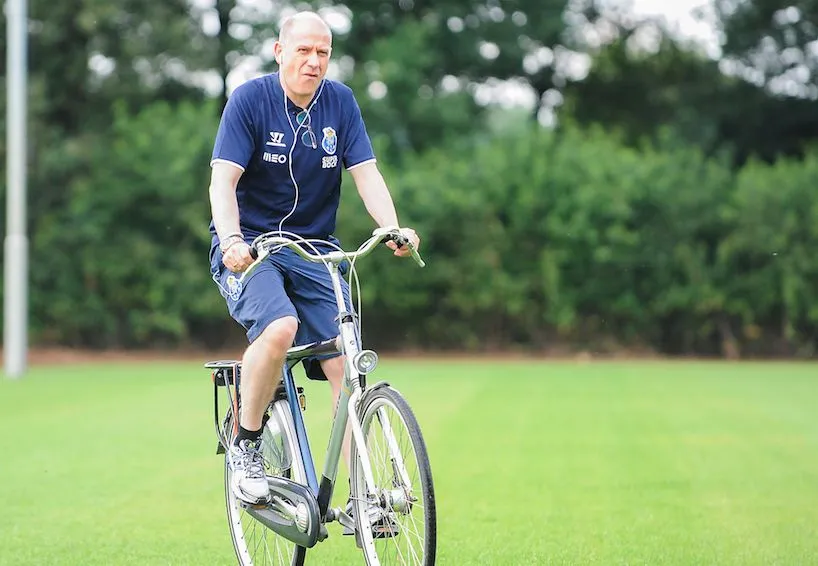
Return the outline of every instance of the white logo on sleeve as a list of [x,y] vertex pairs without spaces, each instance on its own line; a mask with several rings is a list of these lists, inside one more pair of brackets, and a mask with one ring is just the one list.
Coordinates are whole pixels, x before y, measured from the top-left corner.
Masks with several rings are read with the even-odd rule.
[[277,147],[287,147],[283,142],[284,133],[280,132],[270,131],[269,134],[271,139],[265,143],[267,145]]

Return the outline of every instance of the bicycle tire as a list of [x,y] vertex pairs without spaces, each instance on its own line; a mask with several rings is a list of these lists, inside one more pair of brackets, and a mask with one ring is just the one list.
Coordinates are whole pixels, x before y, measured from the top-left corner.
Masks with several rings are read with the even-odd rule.
[[[433,566],[436,556],[436,507],[431,467],[425,443],[417,420],[409,405],[399,392],[385,384],[379,384],[366,391],[359,406],[358,413],[364,435],[366,448],[372,465],[382,516],[380,522],[380,536],[375,534],[369,513],[373,510],[373,499],[369,499],[356,443],[351,445],[351,493],[358,546],[362,548],[367,564],[411,564]],[[387,430],[391,430],[393,437],[400,436],[396,429],[400,426],[408,442],[417,471],[407,474],[411,489],[404,489],[406,481],[398,479],[401,474],[393,453],[388,447]],[[386,463],[385,452],[375,444],[378,428],[383,435],[391,466],[392,476],[387,487],[378,484],[384,477],[377,471],[378,463]],[[424,533],[419,552],[401,552],[402,543],[409,544],[411,536],[422,529]],[[412,521],[412,529],[406,528],[407,518],[420,508],[423,521]],[[387,409],[396,416],[387,415],[385,426],[381,420]],[[407,473],[411,463],[401,455]],[[397,560],[390,562],[390,557],[394,554]]]
[[[306,548],[298,546],[268,528],[254,519],[237,501],[231,489],[231,478],[227,454],[225,454],[224,475],[225,504],[228,525],[235,554],[240,566],[300,566],[304,563]],[[290,408],[285,398],[272,403],[269,410],[271,417],[265,423],[262,435],[262,453],[265,460],[265,468],[271,473],[274,467],[270,462],[273,415],[277,415],[282,424],[280,439],[287,444],[291,457],[291,465],[288,471],[274,470],[280,474],[300,483],[306,483],[306,475],[297,444]],[[225,436],[232,443],[233,417],[232,412],[226,416],[224,426]],[[257,536],[263,540],[258,543],[247,542]],[[269,550],[271,543],[276,548],[272,554]],[[259,556],[262,547],[265,552]]]

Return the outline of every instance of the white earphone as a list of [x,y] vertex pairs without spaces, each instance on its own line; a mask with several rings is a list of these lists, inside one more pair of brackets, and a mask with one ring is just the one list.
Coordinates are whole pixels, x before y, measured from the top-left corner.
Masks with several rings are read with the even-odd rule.
[[283,92],[283,107],[291,130],[293,134],[293,141],[288,154],[288,167],[290,178],[293,183],[295,193],[293,206],[290,212],[282,218],[279,224],[278,231],[281,232],[285,220],[289,219],[295,213],[299,199],[299,186],[294,176],[293,165],[293,153],[298,141],[298,133],[302,127],[307,128],[303,125],[311,122],[310,114],[313,108],[320,98],[324,87],[325,83],[322,79],[317,96],[305,110],[306,114],[306,119],[296,127],[292,122],[288,108],[286,92]]

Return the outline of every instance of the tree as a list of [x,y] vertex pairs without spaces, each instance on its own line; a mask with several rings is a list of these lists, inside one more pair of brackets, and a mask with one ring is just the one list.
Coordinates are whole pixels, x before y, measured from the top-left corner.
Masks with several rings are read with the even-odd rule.
[[540,106],[542,95],[553,86],[558,74],[552,48],[559,44],[564,27],[562,16],[566,0],[491,0],[484,2],[413,0],[349,0],[344,2],[311,2],[311,6],[336,21],[348,21],[348,29],[338,25],[334,39],[334,56],[339,76],[356,89],[364,114],[373,133],[384,137],[384,146],[391,157],[398,159],[407,151],[419,151],[468,137],[483,129],[481,106],[474,99],[476,87],[487,81],[518,80],[534,89],[536,102],[535,115]]
[[738,64],[737,71],[774,92],[791,96],[818,98],[818,54],[813,46],[818,39],[818,23],[815,18],[818,13],[818,0],[797,0],[793,1],[767,0],[716,0],[715,5],[720,17],[720,26],[724,33],[723,53],[726,58]]
[[[711,155],[729,151],[737,167],[754,155],[770,162],[783,155],[800,156],[818,133],[818,107],[807,98],[772,92],[733,73],[725,73],[730,61],[713,59],[695,46],[674,38],[657,23],[648,21],[632,22],[614,22],[613,40],[596,49],[585,47],[593,56],[591,68],[585,80],[569,83],[564,90],[566,101],[563,109],[564,117],[585,124],[597,123],[621,133],[624,141],[631,144],[657,141],[697,145]],[[659,35],[653,50],[638,45],[639,33],[648,26]]]

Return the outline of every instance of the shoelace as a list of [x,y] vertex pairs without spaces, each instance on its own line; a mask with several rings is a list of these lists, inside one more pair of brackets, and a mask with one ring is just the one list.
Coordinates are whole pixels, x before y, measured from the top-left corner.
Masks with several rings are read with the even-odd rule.
[[261,478],[265,477],[265,473],[262,456],[256,444],[247,440],[243,440],[240,444],[241,450],[241,464],[248,478]]

